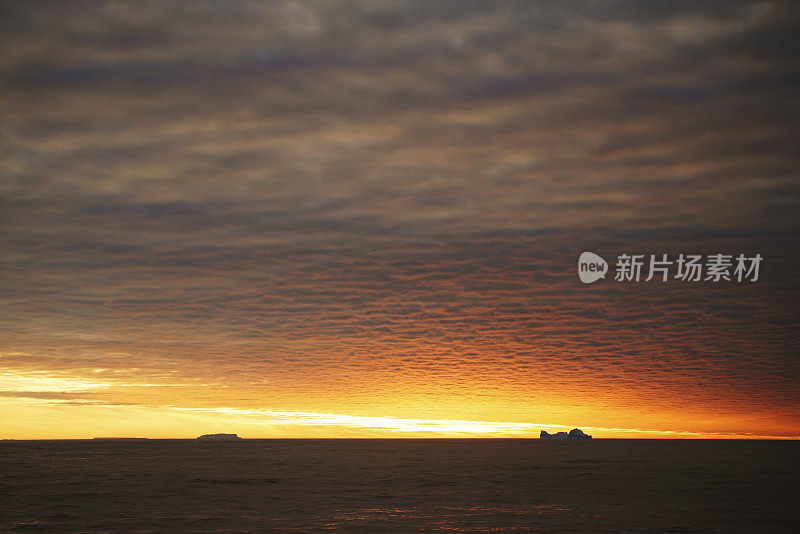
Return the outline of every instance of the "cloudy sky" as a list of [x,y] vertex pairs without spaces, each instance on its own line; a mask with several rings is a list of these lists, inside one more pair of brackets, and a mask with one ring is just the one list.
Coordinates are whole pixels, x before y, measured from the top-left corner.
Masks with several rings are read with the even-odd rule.
[[[0,20],[0,431],[0,437],[87,437],[109,434],[175,438],[226,430],[248,437],[320,436],[537,435],[540,429],[587,428],[598,437],[800,436],[799,225],[800,191],[800,73],[797,48],[800,9],[792,2],[356,2],[178,2],[4,3]],[[620,254],[762,254],[758,282],[600,282],[584,286],[576,275],[577,257],[587,249],[613,261]]]

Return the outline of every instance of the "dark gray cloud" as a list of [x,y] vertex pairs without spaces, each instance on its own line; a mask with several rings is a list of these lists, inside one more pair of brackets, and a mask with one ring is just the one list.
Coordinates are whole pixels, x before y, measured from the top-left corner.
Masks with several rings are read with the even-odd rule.
[[[0,175],[0,298],[2,367],[18,372],[47,369],[83,375],[98,367],[123,370],[130,380],[215,381],[216,402],[264,404],[319,383],[309,402],[337,400],[343,408],[364,410],[398,401],[407,382],[433,398],[494,400],[520,412],[569,400],[549,387],[568,383],[582,405],[724,412],[737,404],[782,421],[785,433],[797,433],[798,313],[798,73],[795,40],[800,14],[791,2],[729,2],[587,3],[403,2],[147,3],[95,2],[82,4],[9,4],[0,20]],[[762,280],[756,285],[580,286],[573,263],[583,249],[612,257],[620,253],[760,253],[766,258]],[[136,390],[134,402],[165,400]]]

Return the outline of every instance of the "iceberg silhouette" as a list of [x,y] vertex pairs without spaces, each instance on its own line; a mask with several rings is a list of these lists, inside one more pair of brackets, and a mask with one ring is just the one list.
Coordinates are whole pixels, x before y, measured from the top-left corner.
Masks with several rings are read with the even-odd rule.
[[220,441],[233,441],[242,439],[236,434],[231,434],[220,433],[216,434],[205,434],[200,436],[196,438],[197,440]]
[[540,439],[552,439],[561,440],[566,439],[570,440],[581,439],[592,439],[591,435],[586,434],[578,428],[574,428],[568,432],[558,432],[554,434],[551,434],[544,430],[540,431]]

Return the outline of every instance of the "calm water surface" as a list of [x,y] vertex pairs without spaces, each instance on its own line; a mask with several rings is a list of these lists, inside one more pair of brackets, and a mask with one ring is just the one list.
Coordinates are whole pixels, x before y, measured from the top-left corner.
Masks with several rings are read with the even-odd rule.
[[800,521],[800,443],[759,441],[599,440],[584,442],[563,442],[528,440],[248,440],[216,443],[191,440],[152,440],[136,442],[86,441],[0,441],[0,529],[4,532],[647,532],[797,532]]

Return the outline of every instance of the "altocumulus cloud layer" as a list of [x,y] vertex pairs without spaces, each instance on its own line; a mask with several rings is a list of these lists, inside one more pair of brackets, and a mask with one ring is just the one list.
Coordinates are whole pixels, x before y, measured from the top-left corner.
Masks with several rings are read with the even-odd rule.
[[[779,434],[798,435],[798,219],[798,8],[791,2],[608,2],[439,2],[102,3],[6,4],[0,21],[0,84],[1,366],[9,397],[166,405],[528,422],[571,418],[592,426],[661,425],[662,430],[745,431],[756,423]],[[765,258],[759,283],[579,284],[574,262],[584,249],[612,258],[621,253],[761,253]],[[56,382],[37,389],[35,377]]]

